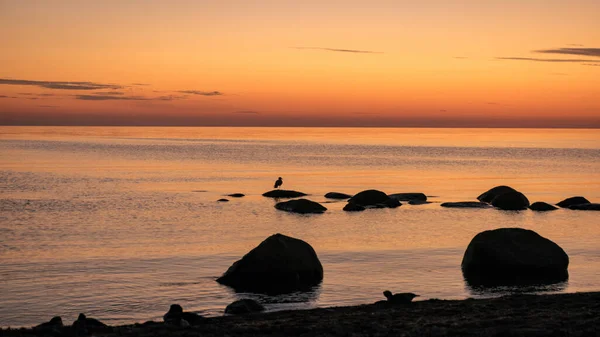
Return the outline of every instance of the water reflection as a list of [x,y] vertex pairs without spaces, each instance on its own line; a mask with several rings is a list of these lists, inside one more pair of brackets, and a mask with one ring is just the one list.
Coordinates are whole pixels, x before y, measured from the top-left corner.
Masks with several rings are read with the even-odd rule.
[[541,283],[535,284],[507,285],[476,285],[469,283],[465,278],[465,290],[474,297],[493,297],[516,294],[537,293],[552,293],[565,291],[568,287],[568,280],[551,284],[545,284]]
[[265,294],[245,292],[238,292],[228,287],[230,293],[238,300],[241,299],[252,299],[262,304],[269,311],[308,309],[315,307],[321,294],[322,288],[321,284],[318,285],[304,291],[299,291],[283,294]]

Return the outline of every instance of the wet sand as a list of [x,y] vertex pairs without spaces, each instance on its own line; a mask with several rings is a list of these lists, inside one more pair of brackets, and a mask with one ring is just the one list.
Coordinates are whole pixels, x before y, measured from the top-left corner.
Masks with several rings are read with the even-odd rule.
[[[390,307],[384,303],[345,307],[320,308],[309,310],[286,311],[242,316],[228,316],[207,318],[202,325],[184,328],[164,325],[161,321],[104,328],[87,332],[95,336],[365,336],[568,336],[600,336],[600,292],[547,295],[515,295],[492,299],[438,300],[417,301],[409,305]],[[40,331],[29,329],[0,330],[0,336],[73,336],[82,335],[68,326],[61,329]]]

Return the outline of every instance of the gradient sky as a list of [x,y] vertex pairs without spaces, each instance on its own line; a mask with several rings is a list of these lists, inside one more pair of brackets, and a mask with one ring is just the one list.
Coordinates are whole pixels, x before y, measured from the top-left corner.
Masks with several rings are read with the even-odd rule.
[[216,1],[98,0],[0,0],[0,124],[35,125],[160,125],[365,126],[562,127],[600,127],[600,0],[556,0],[382,1],[284,1],[221,0]]

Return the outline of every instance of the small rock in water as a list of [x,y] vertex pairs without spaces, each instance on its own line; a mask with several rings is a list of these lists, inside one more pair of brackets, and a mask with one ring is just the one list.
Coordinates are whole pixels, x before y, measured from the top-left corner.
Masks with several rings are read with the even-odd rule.
[[344,193],[336,192],[330,192],[324,195],[325,198],[336,199],[348,199],[352,197],[353,196]]
[[295,198],[299,197],[306,196],[306,194],[301,192],[290,190],[277,189],[267,192],[263,193],[264,198],[265,197],[278,198]]
[[218,198],[217,202],[227,202],[230,200],[223,198],[219,199]]
[[412,205],[416,205],[431,204],[431,202],[423,200],[413,199],[415,200],[410,200],[409,199],[408,204]]
[[326,212],[327,208],[316,202],[306,199],[295,199],[297,200],[292,200],[284,202],[277,203],[274,208],[289,212],[304,214],[313,213],[321,213]]
[[550,204],[543,202],[535,202],[529,206],[529,210],[530,209],[534,211],[548,211],[557,210],[558,208]]
[[520,210],[524,210],[528,208],[530,204],[526,196],[520,192],[516,191],[512,192],[508,192],[498,196],[492,200],[492,205],[497,208],[504,210],[514,210],[512,211]]
[[244,195],[246,194],[239,193],[235,193],[227,195],[230,197],[239,198],[246,196]]
[[503,186],[497,186],[483,193],[477,197],[478,200],[484,202],[491,203],[494,199],[500,195],[510,192],[517,192],[514,188],[507,186],[501,185]]
[[423,193],[396,193],[394,194],[390,194],[389,196],[390,198],[395,199],[399,201],[409,201],[413,200],[417,201],[425,201],[427,200],[427,196]]
[[447,202],[443,203],[440,205],[441,207],[454,208],[491,208],[492,206],[487,203],[483,202],[465,201],[461,202]]
[[586,203],[588,204],[583,204],[573,205],[569,207],[569,209],[574,210],[581,210],[596,211],[600,211],[600,204],[596,203]]
[[569,208],[570,206],[582,204],[587,204],[591,202],[586,199],[586,198],[579,196],[575,196],[577,197],[571,197],[564,200],[556,204],[560,207],[565,208]]

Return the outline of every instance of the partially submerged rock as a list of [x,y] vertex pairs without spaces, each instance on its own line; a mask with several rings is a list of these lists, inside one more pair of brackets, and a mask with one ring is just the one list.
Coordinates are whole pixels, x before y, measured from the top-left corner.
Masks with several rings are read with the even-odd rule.
[[222,199],[218,199],[217,202],[228,202],[229,200],[225,198],[220,198]]
[[366,190],[361,192],[360,192],[348,200],[349,204],[353,204],[365,207],[366,208],[372,207],[373,208],[395,208],[401,205],[401,204],[398,200],[390,198],[388,195],[381,191],[375,190]]
[[228,305],[225,309],[225,313],[235,315],[243,314],[256,313],[264,311],[266,309],[261,304],[254,300],[250,299],[241,299],[236,301],[235,301]]
[[349,203],[345,205],[343,209],[345,211],[351,212],[355,212],[364,211],[366,208],[360,205],[358,205],[353,203]]
[[393,194],[389,194],[388,196],[393,199],[400,201],[411,201],[416,200],[421,201],[425,201],[427,200],[427,196],[423,193],[397,193]]
[[520,192],[514,191],[498,195],[497,197],[492,200],[492,205],[497,208],[504,210],[524,210],[529,207],[530,203],[526,196]]
[[492,206],[487,203],[483,202],[465,201],[461,201],[463,202],[447,202],[443,203],[440,205],[441,207],[454,208],[491,208]]
[[303,214],[314,213],[321,213],[326,212],[327,208],[316,202],[306,199],[297,199],[288,201],[275,204],[275,209],[291,212]]
[[497,186],[483,193],[477,197],[478,200],[484,202],[491,203],[497,196],[510,192],[516,192],[516,190],[511,187],[502,185],[501,186]]
[[425,200],[410,200],[409,199],[408,204],[413,205],[419,205],[429,204],[433,203]]
[[568,208],[570,209],[575,210],[581,210],[596,211],[600,211],[600,204],[598,203],[586,203],[588,204],[584,204],[572,205]]
[[306,194],[301,192],[290,190],[276,189],[271,191],[263,193],[264,198],[265,197],[276,198],[295,198],[300,197],[308,195]]
[[235,193],[227,195],[230,197],[239,198],[246,196],[244,195],[246,194],[239,193]]
[[235,263],[220,277],[215,281],[231,287],[238,291],[244,291],[264,293],[284,293],[307,289],[320,283],[323,278],[323,268],[313,248],[307,242],[280,234],[275,234],[266,239]]
[[548,211],[557,210],[558,208],[550,204],[543,202],[535,202],[529,206],[529,210],[530,209],[534,211]]
[[490,230],[479,233],[470,242],[464,254],[461,266],[465,278],[469,284],[487,286],[544,283],[550,284],[565,281],[568,277],[568,270],[569,258],[562,248],[552,241],[541,236],[533,231],[520,228],[502,228],[494,230]]
[[324,195],[325,198],[334,199],[348,199],[352,197],[353,196],[344,193],[336,192],[329,192]]
[[570,208],[570,206],[591,203],[587,199],[581,196],[574,196],[576,197],[571,197],[561,201],[562,202],[557,203],[558,206],[562,208]]

